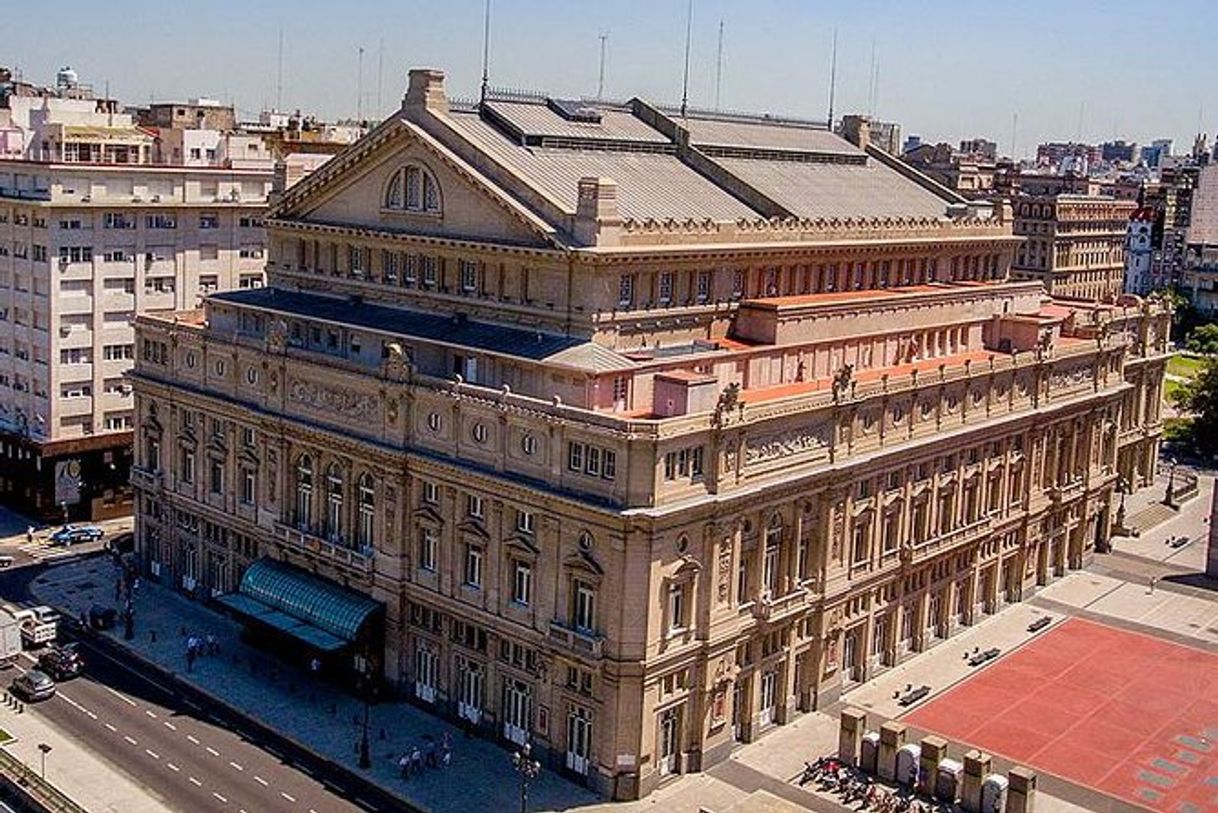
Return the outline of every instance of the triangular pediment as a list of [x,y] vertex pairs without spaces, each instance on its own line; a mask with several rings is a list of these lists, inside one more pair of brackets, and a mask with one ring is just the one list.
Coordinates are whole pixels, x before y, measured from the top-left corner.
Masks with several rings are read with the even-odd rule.
[[[272,218],[290,221],[352,227],[462,240],[503,242],[547,248],[555,246],[555,230],[502,189],[414,124],[399,119],[388,121],[363,140],[335,158],[288,192],[271,213]],[[439,212],[414,212],[386,205],[387,193],[394,174],[407,167],[417,167],[430,175],[439,187]]]
[[489,540],[489,534],[480,523],[468,520],[460,522],[456,528],[463,533],[484,540]]
[[436,525],[442,525],[443,519],[439,513],[433,508],[429,506],[424,506],[413,511],[413,517],[418,520],[424,520]]

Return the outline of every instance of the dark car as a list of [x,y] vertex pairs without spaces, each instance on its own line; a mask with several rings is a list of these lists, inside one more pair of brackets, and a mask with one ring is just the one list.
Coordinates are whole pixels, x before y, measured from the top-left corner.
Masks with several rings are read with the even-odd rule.
[[96,604],[91,606],[88,612],[88,617],[89,625],[92,629],[99,630],[106,630],[110,629],[115,625],[117,618],[117,611],[113,608]]
[[73,544],[100,540],[104,536],[104,531],[96,525],[75,525],[69,524],[50,535],[51,544],[68,546]]
[[57,681],[65,681],[80,675],[84,667],[83,659],[74,647],[66,646],[52,649],[42,654],[38,660],[38,668]]
[[36,702],[48,699],[56,693],[56,686],[52,678],[44,672],[37,670],[31,670],[14,679],[10,685],[10,689],[13,693],[27,702]]
[[125,532],[116,535],[107,541],[106,546],[112,553],[120,555],[134,552],[134,534],[131,532]]

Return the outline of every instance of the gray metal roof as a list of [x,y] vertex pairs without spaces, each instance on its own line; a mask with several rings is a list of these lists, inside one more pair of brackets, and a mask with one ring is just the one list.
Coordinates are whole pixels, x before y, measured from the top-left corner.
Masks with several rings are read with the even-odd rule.
[[363,328],[377,333],[445,344],[532,361],[563,365],[595,372],[621,369],[634,366],[630,360],[609,349],[584,339],[475,321],[464,318],[412,310],[367,302],[355,303],[347,299],[266,287],[225,292],[213,295],[210,301],[236,304],[270,310],[281,314]]
[[862,151],[844,139],[825,129],[804,125],[769,123],[762,121],[725,120],[691,117],[676,120],[689,131],[691,142],[697,146],[717,146],[789,151],[846,156],[863,156]]
[[623,217],[638,220],[703,220],[708,218],[718,220],[757,219],[760,214],[669,153],[527,147],[514,143],[493,126],[481,119],[477,113],[452,111],[446,119],[478,149],[484,152],[522,180],[545,194],[569,214],[575,214],[578,196],[578,181],[585,176],[611,177],[618,185],[618,208]]
[[718,157],[714,161],[801,218],[883,218],[887,217],[930,218],[946,216],[946,200],[872,158],[861,164],[779,161]]
[[665,144],[669,142],[665,136],[633,115],[630,111],[588,103],[588,107],[594,108],[601,118],[599,123],[575,121],[565,118],[543,101],[532,102],[492,100],[485,105],[524,135],[546,138],[624,141],[658,144]]

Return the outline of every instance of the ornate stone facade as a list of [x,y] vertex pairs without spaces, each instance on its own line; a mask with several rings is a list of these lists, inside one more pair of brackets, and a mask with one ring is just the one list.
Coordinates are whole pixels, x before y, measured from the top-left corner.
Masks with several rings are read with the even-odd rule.
[[[252,557],[273,556],[363,591],[386,605],[386,631],[376,673],[393,689],[514,743],[529,739],[548,762],[618,799],[647,794],[666,774],[700,770],[752,740],[1084,563],[1108,539],[1110,497],[1120,475],[1135,487],[1153,474],[1169,313],[1134,297],[1109,305],[1052,302],[1037,283],[1006,280],[1013,250],[1009,213],[940,197],[938,218],[921,210],[939,188],[812,125],[759,119],[677,119],[646,103],[572,110],[569,102],[493,98],[477,109],[450,107],[436,72],[413,72],[402,112],[288,194],[267,222],[272,247],[268,289],[212,296],[202,313],[141,317],[135,387],[139,550],[149,574],[202,596],[230,591]],[[822,198],[802,197],[828,165],[845,181],[838,200],[852,209],[812,226]],[[536,160],[585,178],[567,191]],[[862,193],[872,172],[883,181],[877,199]],[[911,216],[884,210],[896,199]]]

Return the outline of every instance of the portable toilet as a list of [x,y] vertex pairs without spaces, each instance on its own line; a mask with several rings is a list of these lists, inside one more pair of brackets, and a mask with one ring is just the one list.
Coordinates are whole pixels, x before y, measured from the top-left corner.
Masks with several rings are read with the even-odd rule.
[[1003,813],[1005,806],[1009,781],[1006,776],[996,773],[988,774],[982,783],[980,809],[979,813]]
[[960,761],[946,757],[940,761],[934,787],[935,791],[934,795],[937,799],[954,804],[960,796],[963,776],[963,765]]
[[880,743],[880,735],[875,730],[865,733],[861,747],[860,769],[866,774],[875,775],[878,769],[878,758]]
[[896,760],[895,782],[901,787],[908,788],[913,786],[917,778],[921,754],[921,747],[919,743],[909,743],[900,748],[897,753]]

